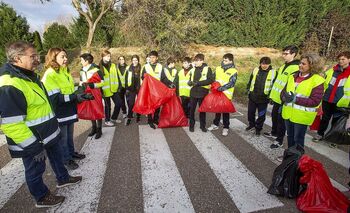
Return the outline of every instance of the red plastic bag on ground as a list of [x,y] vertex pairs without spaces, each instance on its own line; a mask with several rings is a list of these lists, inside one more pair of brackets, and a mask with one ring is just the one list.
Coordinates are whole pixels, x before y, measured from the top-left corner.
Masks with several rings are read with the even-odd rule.
[[220,86],[221,85],[217,82],[213,82],[211,86],[211,93],[205,96],[205,97],[201,105],[198,110],[198,112],[203,112],[222,113],[232,113],[236,112],[236,110],[232,102],[226,96],[223,92],[217,90]]
[[298,196],[296,201],[298,209],[304,212],[316,213],[317,212],[337,213],[346,212],[350,204],[349,200],[337,189],[333,187],[328,176],[323,167],[321,163],[317,161],[312,159],[308,155],[303,155],[299,161],[299,170],[304,174],[299,180],[301,184],[307,184],[307,189]]
[[162,106],[160,116],[158,128],[177,127],[188,126],[188,120],[186,117],[181,104],[179,97],[177,97],[174,89],[174,94],[172,98]]
[[170,99],[173,95],[173,90],[169,89],[168,87],[158,80],[148,74],[145,74],[145,77],[138,94],[133,108],[133,112],[145,115],[152,114],[154,113],[157,108],[158,108]]
[[[85,93],[90,93],[94,96],[94,100],[85,101],[77,105],[78,117],[79,119],[90,120],[96,120],[104,118],[104,109],[102,99],[102,94],[99,88],[92,89],[88,87],[85,89]],[[101,78],[99,77],[98,73],[95,73],[88,81],[88,83],[97,83],[101,82]]]

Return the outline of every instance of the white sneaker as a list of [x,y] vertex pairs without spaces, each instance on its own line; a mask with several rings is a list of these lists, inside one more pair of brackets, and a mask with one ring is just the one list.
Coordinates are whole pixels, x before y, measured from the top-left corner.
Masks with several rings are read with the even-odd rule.
[[111,127],[115,125],[114,123],[110,121],[106,121],[105,124],[106,126]]
[[124,114],[122,115],[123,119],[127,118],[127,114]]
[[223,136],[227,136],[228,134],[229,129],[227,128],[223,128],[222,134]]
[[212,124],[207,130],[211,131],[219,129],[219,127],[214,124]]
[[118,120],[111,119],[112,122],[117,123],[121,123],[123,121],[116,119]]

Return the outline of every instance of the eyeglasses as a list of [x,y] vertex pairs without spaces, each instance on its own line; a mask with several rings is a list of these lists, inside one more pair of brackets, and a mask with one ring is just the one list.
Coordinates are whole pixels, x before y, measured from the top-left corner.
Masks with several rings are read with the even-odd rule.
[[36,60],[34,59],[39,59],[39,55],[38,54],[28,55],[20,54],[20,56],[26,56],[31,58],[29,59]]

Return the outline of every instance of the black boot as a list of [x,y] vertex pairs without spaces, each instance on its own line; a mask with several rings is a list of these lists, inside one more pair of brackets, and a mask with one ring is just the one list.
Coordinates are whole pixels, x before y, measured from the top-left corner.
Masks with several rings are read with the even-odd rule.
[[95,134],[95,139],[97,139],[101,138],[102,134],[102,127],[98,127],[100,128],[97,128],[96,135]]
[[96,134],[97,131],[96,126],[92,126],[92,128],[89,134],[87,135],[90,137]]

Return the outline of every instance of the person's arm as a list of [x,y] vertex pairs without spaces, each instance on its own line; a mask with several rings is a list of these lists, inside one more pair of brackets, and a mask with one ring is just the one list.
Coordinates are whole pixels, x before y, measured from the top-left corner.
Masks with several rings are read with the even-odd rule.
[[314,107],[318,106],[321,102],[324,94],[324,84],[320,84],[320,85],[312,89],[310,96],[308,98],[300,97],[296,97],[295,102],[295,104],[307,107]]
[[167,77],[167,73],[165,72],[168,72],[164,67],[161,72],[161,77],[160,81],[169,87],[171,87],[169,86],[173,84],[173,82]]
[[141,72],[141,80],[143,81],[145,76],[144,76],[146,72],[146,69],[144,65]]
[[238,76],[236,72],[235,74],[230,77],[229,82],[222,86],[217,89],[220,91],[224,91],[233,87],[234,87],[237,80],[237,76]]
[[[27,102],[25,97],[23,93],[18,89],[10,85],[7,85],[0,87],[0,107],[1,123],[0,128],[6,136],[16,144],[31,144],[39,140],[33,133],[25,123],[25,119],[27,115]],[[31,146],[22,146],[24,151]]]

